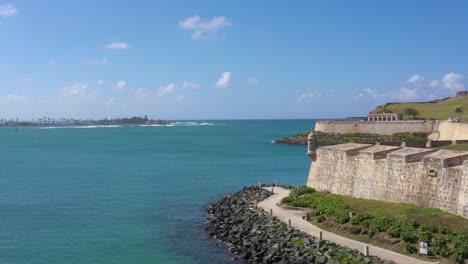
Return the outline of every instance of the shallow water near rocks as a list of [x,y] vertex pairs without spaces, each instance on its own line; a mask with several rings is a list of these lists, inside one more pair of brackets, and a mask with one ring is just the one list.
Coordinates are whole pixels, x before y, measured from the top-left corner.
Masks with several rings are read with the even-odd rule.
[[232,263],[232,257],[224,246],[209,238],[204,229],[205,215],[204,206],[247,185],[278,180],[282,184],[305,185],[310,162],[304,146],[275,145],[270,142],[280,137],[308,130],[314,126],[314,120],[263,120],[259,121],[206,121],[172,126],[41,129],[37,128],[0,128],[0,263],[70,263]]

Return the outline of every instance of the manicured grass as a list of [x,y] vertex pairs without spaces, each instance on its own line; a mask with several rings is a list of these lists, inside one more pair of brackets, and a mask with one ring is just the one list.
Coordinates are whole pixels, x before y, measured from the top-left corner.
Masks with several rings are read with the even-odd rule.
[[[468,105],[468,96],[464,97],[458,97],[450,98],[445,100],[429,102],[421,103],[388,103],[385,107],[395,113],[404,113],[404,109],[408,108],[412,108],[416,109],[420,113],[419,118],[434,119],[439,119],[458,118],[458,114],[454,114],[454,108],[463,104],[467,109]],[[384,106],[383,104],[372,111],[373,112],[378,112],[383,110]],[[468,120],[468,111],[465,110],[465,112],[461,119]],[[405,115],[404,118],[409,119],[413,117],[411,117]]]
[[464,144],[450,145],[434,148],[437,149],[454,150],[464,151],[468,151],[468,142],[467,144]]

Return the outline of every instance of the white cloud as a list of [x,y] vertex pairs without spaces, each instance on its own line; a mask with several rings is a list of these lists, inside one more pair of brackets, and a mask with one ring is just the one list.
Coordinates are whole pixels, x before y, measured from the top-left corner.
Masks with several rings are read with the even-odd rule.
[[424,81],[424,78],[419,75],[415,74],[417,75],[414,75],[408,79],[407,83],[418,83]]
[[88,88],[88,84],[82,83],[76,83],[69,86],[63,88],[59,90],[59,95],[63,97],[68,97],[83,96],[87,94]]
[[257,77],[249,77],[251,78],[247,79],[247,83],[251,85],[257,85],[261,82],[260,81]]
[[430,82],[430,86],[433,88],[436,88],[440,86],[440,81],[438,80],[433,80]]
[[314,91],[308,91],[306,92],[301,94],[298,99],[299,102],[303,102],[310,101],[318,99],[320,99],[322,95],[320,92]]
[[183,104],[185,97],[185,95],[183,94],[177,94],[175,98],[178,103],[182,103]]
[[31,98],[27,96],[20,95],[14,94],[8,94],[6,98],[6,101],[9,103],[14,103],[12,104],[21,103],[29,103],[31,100]]
[[231,86],[232,82],[232,76],[231,72],[223,72],[220,77],[215,84],[215,87],[220,88],[228,88]]
[[149,94],[145,88],[136,88],[138,89],[134,89],[133,93],[136,98],[139,99],[145,99],[149,97]]
[[52,59],[48,61],[48,65],[49,64],[53,65],[57,63],[57,61]]
[[105,83],[105,81],[103,80],[98,80],[97,82],[98,86],[103,86]]
[[0,17],[3,18],[8,18],[17,15],[19,11],[14,5],[10,4],[6,4],[4,5],[0,5]]
[[193,31],[192,38],[196,40],[210,40],[218,38],[218,31],[222,28],[227,27],[233,25],[226,17],[222,16],[216,16],[211,19],[207,21],[203,21],[200,16],[193,16],[187,18],[184,20],[179,22],[179,26],[180,28]]
[[113,42],[104,46],[104,48],[109,49],[117,49],[115,50],[122,49],[127,49],[131,48],[131,45],[126,42]]
[[419,75],[414,75],[408,79],[406,83],[396,89],[380,92],[370,88],[363,89],[358,93],[359,97],[364,97],[371,98],[379,104],[392,101],[392,102],[409,101],[425,101],[445,98],[454,96],[456,91],[464,89],[464,78],[463,74],[449,73],[444,75],[441,79],[429,80]]
[[120,91],[124,91],[126,88],[127,84],[126,82],[121,80],[122,81],[117,81],[114,87],[115,90]]
[[172,83],[165,86],[160,87],[157,92],[157,96],[160,97],[162,97],[166,95],[175,91],[177,87],[175,84]]
[[194,90],[198,90],[201,86],[200,84],[195,82],[185,81],[182,86],[182,88],[186,89],[187,88]]
[[464,76],[461,74],[451,73],[447,73],[442,79],[442,81],[444,88],[455,90],[457,91],[465,89],[464,88],[464,82],[463,84]]
[[108,63],[108,62],[107,58],[103,58],[101,59],[95,59],[86,61],[85,63],[89,65],[103,65]]

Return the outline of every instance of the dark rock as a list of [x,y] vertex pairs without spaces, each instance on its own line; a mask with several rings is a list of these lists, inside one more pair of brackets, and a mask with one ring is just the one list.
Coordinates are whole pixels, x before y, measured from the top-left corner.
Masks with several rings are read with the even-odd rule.
[[[384,263],[377,258],[365,258],[360,254],[331,242],[319,241],[296,229],[288,228],[286,224],[275,218],[269,217],[267,213],[261,210],[253,208],[253,204],[270,196],[271,192],[256,186],[254,187],[245,187],[241,191],[226,197],[206,208],[207,215],[206,228],[208,233],[215,239],[224,243],[231,252],[244,259],[249,263],[279,263],[283,264],[292,263],[328,263],[332,264],[340,263],[332,259],[333,255],[346,254],[355,262],[363,262],[368,259],[373,263]],[[292,244],[292,239],[303,241],[298,245]],[[292,186],[281,186],[286,189]]]

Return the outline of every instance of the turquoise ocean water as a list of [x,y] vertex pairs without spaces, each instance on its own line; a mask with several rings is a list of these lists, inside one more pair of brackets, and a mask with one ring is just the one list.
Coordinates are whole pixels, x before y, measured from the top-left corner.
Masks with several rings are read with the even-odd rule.
[[308,130],[314,126],[314,120],[206,121],[200,123],[180,122],[175,126],[147,127],[67,128],[40,129],[36,128],[0,128],[0,264],[109,263],[232,263],[232,257],[224,247],[208,237],[204,229],[205,214],[204,206],[246,185],[275,181],[295,185],[305,185],[310,162],[304,146],[273,145],[269,142],[282,136]]

